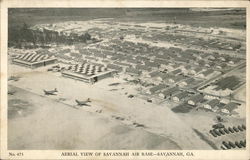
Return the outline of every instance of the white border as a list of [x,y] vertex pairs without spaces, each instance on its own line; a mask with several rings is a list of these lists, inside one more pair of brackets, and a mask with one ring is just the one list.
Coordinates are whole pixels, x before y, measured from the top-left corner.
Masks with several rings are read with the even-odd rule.
[[[62,150],[12,150],[13,153],[23,152],[25,156],[19,157],[12,157],[12,158],[8,156],[9,152],[7,149],[7,80],[7,24],[7,8],[23,8],[21,7],[29,8],[34,7],[41,8],[39,7],[48,8],[56,7],[87,8],[110,8],[115,7],[119,8],[130,7],[147,7],[145,8],[154,7],[162,7],[171,8],[176,7],[180,8],[189,7],[245,7],[247,10],[247,40],[246,44],[250,43],[249,27],[250,23],[249,17],[250,13],[249,9],[250,5],[249,1],[180,1],[156,1],[152,0],[140,1],[136,1],[128,0],[130,1],[118,0],[87,0],[83,1],[77,0],[42,0],[38,1],[26,0],[2,0],[1,3],[1,61],[1,121],[1,155],[0,159],[154,159],[154,157],[61,157]],[[187,159],[249,159],[250,157],[249,147],[249,143],[247,144],[246,150],[226,150],[215,151],[199,150],[192,150],[189,152],[193,152],[195,156],[193,157],[184,157]],[[248,99],[246,99],[247,113],[247,141],[250,142],[249,135],[249,104]],[[249,47],[247,44],[247,73],[249,73]],[[247,74],[247,79],[246,83],[247,89],[246,97],[249,97],[249,74]],[[162,159],[185,159],[180,157],[162,157]],[[74,150],[74,152],[81,152],[81,150]],[[188,150],[183,150],[180,152],[188,152]],[[99,150],[99,152],[104,152],[104,150]],[[143,152],[140,149],[139,152]],[[90,152],[92,150],[87,150]],[[107,150],[110,152],[112,150]]]

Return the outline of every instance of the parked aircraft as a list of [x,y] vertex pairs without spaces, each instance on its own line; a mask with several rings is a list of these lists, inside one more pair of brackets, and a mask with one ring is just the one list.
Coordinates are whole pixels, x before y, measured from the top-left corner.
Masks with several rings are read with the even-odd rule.
[[12,81],[17,81],[21,78],[17,76],[11,76],[8,78],[8,81],[14,80]]
[[85,105],[83,106],[91,106],[88,104],[87,103],[91,102],[90,98],[88,98],[88,99],[84,101],[80,101],[76,99],[75,102],[76,100],[77,105],[81,106]]
[[51,91],[46,90],[42,90],[44,91],[45,95],[56,95],[56,92],[58,92],[56,88],[53,90],[49,90]]
[[17,91],[8,91],[8,95],[15,95],[13,94]]

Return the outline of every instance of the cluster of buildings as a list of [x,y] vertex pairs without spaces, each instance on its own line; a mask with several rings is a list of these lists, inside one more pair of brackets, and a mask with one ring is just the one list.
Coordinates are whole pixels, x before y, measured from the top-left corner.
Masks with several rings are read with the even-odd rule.
[[152,95],[157,95],[162,99],[167,99],[175,102],[182,105],[185,104],[191,107],[192,108],[202,108],[209,111],[226,114],[231,114],[233,110],[237,109],[237,108],[242,104],[231,101],[228,100],[218,96],[213,96],[197,92],[194,90],[185,90],[185,89],[178,86],[171,86],[163,84],[159,84],[150,88],[146,91],[147,94]]
[[[183,35],[164,34],[160,33],[161,27],[149,27],[159,31],[146,36],[145,27],[139,25],[128,29],[128,27],[120,25],[121,36],[116,36],[119,34],[118,30],[110,31],[107,37],[115,35],[116,38],[106,39],[104,42],[87,45],[76,44],[72,47],[66,48],[64,47],[51,50],[46,49],[37,51],[37,53],[28,53],[17,57],[13,59],[13,63],[29,66],[33,68],[57,62],[68,64],[68,68],[62,71],[63,77],[68,77],[90,83],[93,83],[105,78],[113,76],[115,74],[122,74],[130,77],[134,79],[139,79],[142,91],[149,95],[156,95],[160,98],[165,99],[170,99],[176,102],[181,102],[186,103],[192,106],[196,106],[201,103],[204,104],[204,108],[214,111],[220,109],[225,113],[231,112],[231,109],[224,109],[231,105],[225,104],[222,108],[222,103],[218,103],[217,108],[209,108],[210,104],[217,103],[218,98],[210,101],[204,100],[204,95],[199,94],[196,88],[200,84],[229,70],[245,60],[238,57],[233,57],[225,54],[211,53],[193,49],[188,49],[184,50],[177,47],[170,47],[168,48],[141,42],[129,41],[120,37],[124,34],[133,34],[137,38],[136,32],[138,27],[143,34],[142,38],[154,41],[171,41],[181,43],[189,43],[193,45],[197,45],[210,47],[211,45],[224,50],[226,46],[236,47],[231,44],[226,44],[212,40],[198,39],[194,37],[188,37],[189,39]],[[43,31],[36,29],[37,33],[42,32],[49,35],[45,36],[50,40],[55,39],[60,35],[58,31],[52,31],[44,26]],[[67,36],[73,37],[78,35],[73,32]],[[95,30],[88,29],[95,34]],[[69,30],[78,30],[76,27]],[[92,37],[86,35],[88,40]],[[65,29],[62,32],[68,33]],[[214,97],[220,97],[218,95]]]
[[36,53],[31,52],[29,53],[17,55],[15,58],[12,59],[12,63],[27,67],[31,68],[35,68],[52,64],[56,63],[57,59],[54,57],[47,54],[44,55]]
[[209,101],[205,104],[204,103],[204,108],[210,110],[214,112],[218,112],[219,111],[223,113],[228,114],[232,113],[232,111],[240,106],[240,104],[239,103],[231,102],[230,102],[226,104],[222,102],[218,99],[213,99]]
[[97,65],[86,63],[80,63],[82,64],[77,64],[69,66],[66,70],[62,71],[62,76],[67,77],[78,80],[83,81],[89,83],[94,83],[103,79],[108,78],[106,77],[111,77],[115,71],[109,70],[105,67],[101,65]]
[[159,29],[158,32],[150,32],[150,34],[146,34],[142,37],[147,40],[160,41],[167,41],[173,43],[179,43],[184,44],[188,46],[198,46],[204,48],[212,48],[218,50],[223,50],[234,51],[242,49],[242,47],[241,43],[234,41],[224,41],[220,39],[216,38],[210,39],[201,38],[203,37],[198,38],[194,36],[193,35],[199,33],[199,32],[190,31],[190,33],[189,34],[185,33],[188,31],[180,30],[176,30],[172,31],[176,34],[173,34],[168,32],[166,33],[165,31],[159,32]]

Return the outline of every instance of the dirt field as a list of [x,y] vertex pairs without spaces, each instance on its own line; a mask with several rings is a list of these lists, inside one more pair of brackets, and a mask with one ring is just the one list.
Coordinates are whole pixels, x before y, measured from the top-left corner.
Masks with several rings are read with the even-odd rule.
[[[8,135],[9,139],[8,143],[9,149],[135,149],[158,149],[162,148],[171,149],[181,149],[178,145],[167,137],[159,136],[141,129],[121,124],[110,117],[104,117],[94,113],[90,113],[83,110],[74,109],[65,104],[59,103],[48,98],[42,97],[18,88],[10,86],[11,89],[16,91],[15,95],[9,97],[9,101],[16,101],[16,103],[10,103],[8,108],[17,108],[17,111],[9,110],[9,116]],[[20,100],[33,104],[30,108],[25,108],[21,109],[16,107],[15,104],[20,104]]]
[[246,85],[244,85],[238,90],[237,91],[234,95],[234,98],[242,101],[245,101],[246,95]]
[[[33,113],[28,116],[19,118],[13,118],[9,120],[9,145],[10,149],[19,148],[46,149],[57,148],[94,149],[110,149],[114,148],[119,149],[203,149],[213,149],[208,144],[199,138],[188,124],[181,120],[166,106],[158,106],[140,99],[128,99],[126,95],[117,94],[98,87],[103,86],[101,82],[94,85],[89,85],[82,82],[71,80],[52,73],[42,72],[42,70],[33,71],[14,65],[10,65],[9,69],[14,73],[19,73],[21,77],[19,81],[10,82],[12,86],[17,86],[30,92],[21,90],[16,92],[14,96],[26,95],[21,92],[26,92],[27,96],[16,98],[26,101],[25,97],[29,97],[29,102],[37,108]],[[77,109],[74,100],[77,99],[84,99],[88,98],[92,99],[91,107],[85,107]],[[44,96],[43,89],[51,89],[56,87],[59,92],[57,96]],[[134,122],[145,125],[145,128],[135,128]],[[114,116],[124,117],[124,120],[112,120]],[[126,135],[122,136],[116,132],[121,132]],[[103,113],[95,113],[101,109]],[[65,138],[70,136],[73,138],[69,140]],[[118,139],[123,140],[117,144]],[[30,138],[32,132],[34,137]],[[84,139],[80,139],[77,137],[84,137]],[[80,140],[84,141],[84,145]],[[159,142],[159,144],[152,143]]]
[[[190,125],[193,129],[197,130],[200,136],[202,137],[209,143],[215,148],[213,149],[220,149],[221,144],[222,146],[222,141],[231,141],[236,142],[234,141],[244,140],[246,137],[246,132],[240,132],[232,134],[224,135],[215,138],[208,132],[213,129],[212,126],[213,125],[217,123],[216,117],[217,115],[212,112],[207,112],[200,110],[198,111],[194,110],[187,114],[179,113],[180,119],[181,119]],[[223,124],[227,127],[237,126],[240,125],[245,124],[245,120],[244,117],[236,118],[228,116],[222,116],[223,122]],[[194,119],[198,119],[195,122]]]

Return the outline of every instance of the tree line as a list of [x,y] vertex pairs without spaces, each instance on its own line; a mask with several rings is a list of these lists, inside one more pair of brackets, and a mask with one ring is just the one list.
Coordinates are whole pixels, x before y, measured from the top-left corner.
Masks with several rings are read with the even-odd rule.
[[87,32],[80,35],[73,33],[68,34],[70,35],[66,35],[57,31],[48,30],[44,28],[43,30],[33,30],[25,23],[24,22],[22,26],[13,26],[8,28],[8,45],[11,46],[15,46],[19,48],[21,48],[23,44],[33,44],[34,48],[36,46],[45,46],[50,43],[65,44],[71,45],[75,42],[81,42],[85,43],[89,40],[93,40],[92,39],[91,35]]

